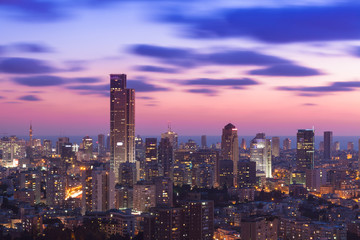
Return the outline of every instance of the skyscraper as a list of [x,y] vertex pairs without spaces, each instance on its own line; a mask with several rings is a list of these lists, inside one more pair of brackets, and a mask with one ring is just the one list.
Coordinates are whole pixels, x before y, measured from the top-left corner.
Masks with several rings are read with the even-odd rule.
[[312,129],[299,129],[297,135],[297,170],[305,172],[307,168],[308,169],[313,169],[314,167],[314,130]]
[[115,182],[119,182],[119,169],[120,163],[127,162],[135,163],[135,94],[135,90],[126,88],[126,74],[110,74],[110,153],[111,151],[110,164],[111,169],[115,174]]
[[231,160],[233,163],[233,172],[234,184],[236,187],[237,183],[237,164],[239,160],[239,145],[238,141],[237,128],[233,125],[230,123],[223,128],[222,136],[221,149],[222,159],[225,160]]
[[324,133],[324,159],[328,160],[331,159],[331,149],[333,145],[333,133],[331,131],[327,131],[325,132]]
[[168,138],[174,150],[178,149],[178,135],[177,133],[172,131],[171,126],[171,124],[169,124],[168,127],[168,131],[164,133],[161,134],[161,138]]
[[291,148],[291,140],[289,138],[285,138],[287,139],[284,139],[283,144],[283,150],[290,150]]
[[105,140],[105,135],[103,134],[99,134],[98,137],[98,155],[100,156],[104,156],[106,155]]
[[270,139],[266,139],[264,133],[258,133],[255,138],[251,141],[250,146],[250,161],[256,162],[256,171],[259,173],[265,173],[266,178],[271,178],[272,176],[272,164],[271,143]]
[[271,145],[272,149],[272,155],[275,157],[279,157],[280,155],[280,138],[278,137],[272,137]]
[[202,135],[201,138],[201,147],[202,149],[206,149],[207,147],[207,139],[206,135]]

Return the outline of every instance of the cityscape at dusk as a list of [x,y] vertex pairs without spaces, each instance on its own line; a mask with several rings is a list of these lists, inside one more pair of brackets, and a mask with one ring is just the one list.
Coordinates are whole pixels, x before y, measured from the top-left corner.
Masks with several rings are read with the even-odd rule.
[[360,3],[353,0],[261,0],[247,1],[113,0],[52,1],[48,0],[6,0],[0,2],[0,221],[0,240],[316,240],[359,240],[360,234],[360,113],[355,108],[360,102]]
[[315,125],[316,135],[331,128],[337,136],[353,136],[360,131],[360,113],[353,108],[359,104],[358,92],[360,71],[358,67],[360,46],[359,5],[356,1],[323,1],[319,0],[299,1],[203,1],[100,1],[92,0],[76,1],[1,1],[0,6],[1,17],[0,62],[0,104],[3,115],[0,119],[0,132],[19,135],[24,135],[31,120],[39,136],[77,135],[95,135],[109,130],[108,85],[109,73],[128,73],[129,86],[136,89],[136,134],[155,135],[165,130],[168,122],[182,135],[221,135],[219,130],[227,121],[236,124],[241,136],[251,136],[262,130],[270,135],[293,136],[298,128],[311,128]]

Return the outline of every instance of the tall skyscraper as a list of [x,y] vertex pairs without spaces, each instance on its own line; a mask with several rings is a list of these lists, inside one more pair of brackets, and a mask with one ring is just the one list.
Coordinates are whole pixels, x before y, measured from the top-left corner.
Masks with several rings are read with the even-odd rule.
[[206,149],[207,147],[207,136],[206,135],[202,135],[201,138],[201,147],[202,149]]
[[272,164],[271,143],[270,139],[266,139],[264,133],[258,133],[255,138],[251,141],[250,146],[250,161],[256,162],[256,171],[259,173],[265,173],[266,178],[271,178],[272,176]]
[[106,154],[105,139],[105,135],[103,134],[99,134],[98,137],[98,155],[101,156],[105,156]]
[[297,170],[305,172],[307,168],[308,169],[313,169],[314,167],[314,130],[312,129],[299,129],[297,135]]
[[171,126],[171,124],[169,124],[168,127],[168,131],[164,133],[161,134],[161,138],[168,138],[174,150],[178,149],[178,135],[177,133],[172,131]]
[[170,177],[173,163],[174,155],[172,146],[168,138],[162,138],[160,141],[158,149],[158,161],[162,169],[162,175],[166,177]]
[[272,155],[275,157],[279,157],[280,155],[280,138],[278,137],[272,137],[271,143],[272,151]]
[[221,149],[222,159],[225,160],[231,160],[233,163],[233,170],[234,186],[237,186],[237,164],[239,160],[239,145],[238,140],[237,129],[233,124],[229,123],[223,129],[222,136]]
[[331,149],[333,145],[333,133],[331,131],[327,131],[325,132],[324,133],[324,159],[328,160],[331,159],[331,150],[333,149]]
[[111,151],[110,160],[110,166],[115,175],[115,182],[119,182],[119,169],[120,163],[128,162],[135,163],[135,90],[126,88],[126,74],[110,74],[110,153]]

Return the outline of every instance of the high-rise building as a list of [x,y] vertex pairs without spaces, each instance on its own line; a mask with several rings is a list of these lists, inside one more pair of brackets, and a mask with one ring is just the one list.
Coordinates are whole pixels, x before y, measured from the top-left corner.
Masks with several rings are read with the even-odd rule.
[[127,162],[135,163],[135,90],[126,88],[126,74],[111,74],[110,77],[110,165],[111,169],[115,174],[115,182],[119,182],[119,169],[120,163]]
[[319,150],[320,152],[324,152],[324,141],[321,141],[319,144]]
[[65,197],[65,179],[63,175],[57,174],[51,174],[51,173],[47,175],[46,182],[46,204],[50,206],[60,206],[64,203]]
[[183,206],[183,218],[182,235],[182,239],[187,240],[199,240],[197,239],[209,240],[213,239],[214,229],[214,201],[209,201],[202,200],[198,201],[187,201]]
[[62,148],[65,144],[69,143],[69,138],[67,137],[59,137],[57,142],[56,143],[56,153],[61,155],[62,153]]
[[178,135],[177,133],[172,131],[171,126],[169,123],[168,130],[168,131],[164,133],[161,134],[161,138],[167,138],[169,139],[172,146],[174,150],[178,149]]
[[238,187],[241,188],[247,188],[254,187],[256,183],[256,162],[249,161],[247,162],[241,162],[241,160],[238,164]]
[[85,154],[91,158],[92,158],[93,146],[93,139],[88,136],[85,136],[82,140],[82,148],[84,152],[84,154]]
[[43,142],[43,155],[48,157],[49,156],[52,154],[52,144],[51,140],[44,139]]
[[251,141],[250,146],[250,161],[256,162],[256,169],[257,173],[264,173],[266,178],[271,178],[272,176],[272,160],[271,147],[271,143],[270,139],[266,139],[264,133],[258,133],[255,138]]
[[272,155],[275,157],[279,157],[280,155],[280,138],[278,137],[272,137],[271,143],[272,151]]
[[330,131],[325,131],[324,134],[324,159],[328,160],[331,159],[331,154],[333,143],[333,133]]
[[247,148],[246,140],[243,138],[242,139],[240,147],[241,149],[246,150]]
[[347,150],[349,151],[353,151],[354,149],[354,143],[352,142],[348,142],[347,145]]
[[283,144],[283,150],[291,150],[291,140],[289,138],[285,138],[287,139],[284,139]]
[[313,169],[314,167],[314,130],[312,129],[299,129],[297,135],[297,170],[305,172],[307,168],[308,169]]
[[172,146],[169,139],[167,138],[162,138],[159,143],[158,152],[158,161],[161,168],[162,175],[166,177],[170,177],[171,169],[171,168],[173,164],[174,154]]
[[106,154],[105,139],[105,135],[103,134],[99,134],[98,137],[98,155],[101,156],[105,156]]
[[157,162],[157,139],[155,138],[146,138],[145,141],[145,158],[147,163],[153,162]]
[[201,147],[202,149],[206,149],[207,147],[207,136],[206,135],[202,135],[201,138]]
[[335,143],[334,141],[334,146],[333,147],[335,151],[339,151],[340,149],[340,142],[336,141]]
[[137,211],[142,211],[140,212],[148,211],[151,207],[155,207],[156,205],[156,187],[154,184],[143,181],[141,181],[134,185],[133,192],[133,209]]
[[156,202],[156,206],[159,207],[172,207],[173,205],[173,183],[170,178],[159,177],[154,179],[155,188]]
[[229,123],[223,128],[221,146],[221,151],[222,159],[225,160],[231,160],[233,163],[233,176],[234,186],[236,186],[237,182],[236,178],[237,174],[237,164],[239,160],[239,147],[237,129],[233,124]]

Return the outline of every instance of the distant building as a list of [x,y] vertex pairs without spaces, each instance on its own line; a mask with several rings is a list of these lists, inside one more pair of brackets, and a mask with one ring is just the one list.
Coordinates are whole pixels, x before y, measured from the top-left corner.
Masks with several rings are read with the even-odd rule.
[[238,182],[237,184],[239,188],[250,188],[255,186],[256,182],[256,162],[248,161],[250,162],[238,162],[238,176],[237,180]]
[[287,139],[284,139],[283,144],[283,150],[291,150],[291,140],[289,138],[285,138]]
[[271,144],[272,152],[272,156],[277,157],[281,156],[280,155],[280,138],[278,137],[272,137]]
[[201,138],[201,147],[202,149],[206,149],[207,147],[207,139],[206,135],[202,135]]
[[156,189],[155,185],[151,183],[147,184],[146,182],[140,182],[134,185],[133,196],[133,208],[134,210],[143,212],[148,211],[151,207],[155,207],[156,205]]
[[242,139],[240,146],[241,149],[246,150],[247,148],[246,140],[243,138]]
[[171,171],[172,166],[174,162],[174,155],[173,148],[169,139],[170,138],[162,138],[159,143],[158,152],[158,162],[161,168],[161,175],[165,176],[166,177],[170,177]]
[[354,143],[352,142],[348,142],[347,145],[347,150],[350,151],[354,151]]
[[271,216],[254,216],[250,217],[244,218],[241,221],[241,239],[253,239],[266,240],[264,239],[271,240],[277,240],[278,238],[278,218]]
[[331,159],[332,148],[333,144],[333,133],[330,131],[325,131],[324,134],[324,159],[328,160]]
[[105,156],[106,154],[105,136],[104,134],[99,134],[98,136],[98,140],[97,144],[98,148],[97,151],[98,149],[98,155],[101,157]]

